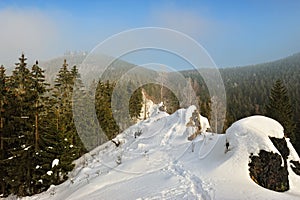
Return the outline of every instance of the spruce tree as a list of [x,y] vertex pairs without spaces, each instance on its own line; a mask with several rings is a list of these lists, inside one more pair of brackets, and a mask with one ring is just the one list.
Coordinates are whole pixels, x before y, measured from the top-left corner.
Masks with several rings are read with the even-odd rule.
[[55,114],[52,110],[52,102],[49,96],[50,88],[49,90],[49,85],[45,80],[44,70],[41,69],[38,65],[38,61],[36,61],[31,70],[32,78],[33,79],[32,84],[33,101],[34,103],[33,107],[34,113],[34,132],[35,144],[34,146],[35,152],[33,155],[34,163],[33,173],[31,181],[34,185],[32,193],[38,193],[48,189],[49,186],[53,184],[58,184],[61,182],[46,173],[49,171],[53,171],[51,163],[52,165],[53,160],[59,158],[62,151],[60,144],[61,144],[59,135],[56,129],[54,119]]
[[32,77],[32,89],[34,104],[34,109],[35,121],[34,125],[35,139],[35,150],[39,150],[39,122],[40,116],[41,114],[45,114],[46,103],[48,103],[47,99],[48,99],[45,95],[45,94],[48,90],[49,83],[48,85],[45,80],[44,70],[41,69],[38,65],[38,61],[36,61],[36,62],[33,66],[31,71]]
[[142,105],[143,101],[142,88],[138,88],[138,89],[134,91],[130,99],[129,104],[129,112],[132,119],[138,119],[140,116]]
[[75,66],[70,70],[68,69],[68,65],[65,59],[64,62],[58,73],[55,81],[55,85],[53,91],[54,109],[56,124],[56,130],[59,136],[57,137],[61,138],[60,145],[61,149],[61,153],[59,156],[60,164],[56,168],[56,173],[55,178],[58,182],[67,179],[67,174],[73,167],[72,162],[84,153],[87,152],[86,151],[76,130],[72,111],[73,105],[73,89],[75,81],[80,78],[77,68]]
[[8,82],[8,86],[11,91],[12,98],[10,100],[8,108],[9,112],[8,113],[7,126],[9,129],[10,134],[8,140],[9,147],[7,151],[9,152],[8,156],[7,169],[8,180],[10,187],[10,193],[16,194],[20,196],[30,195],[32,186],[31,179],[34,162],[33,158],[34,150],[34,131],[33,127],[34,121],[34,114],[32,105],[32,101],[34,98],[32,91],[32,77],[30,71],[27,67],[26,59],[23,53],[19,59],[19,63],[17,63],[14,71]]
[[5,71],[6,71],[3,65],[1,65],[0,70],[0,167],[0,180],[1,184],[0,185],[0,193],[4,196],[8,195],[6,191],[7,189],[6,179],[7,175],[5,163],[5,158],[6,160],[7,155],[6,151],[7,147],[5,144],[5,137],[8,135],[6,130],[5,129],[5,110],[7,103],[8,97],[7,92],[7,81],[8,77],[6,76]]
[[6,102],[7,86],[6,87],[7,77],[5,73],[6,70],[5,69],[3,65],[1,65],[0,70],[0,145],[1,155],[2,155],[4,147],[4,138],[3,140],[4,134],[3,130],[4,124],[4,114],[5,114],[4,110]]
[[[74,90],[74,95],[73,99],[76,104],[74,108],[74,112],[73,112],[76,122],[76,127],[80,133],[80,137],[84,143],[87,150],[91,150],[108,141],[106,135],[97,128],[95,128],[99,122],[97,118],[94,113],[96,108],[95,103],[95,96],[93,91],[95,91],[97,87],[97,82],[93,81],[90,86],[82,91],[83,88]],[[80,80],[78,84],[80,86]]]
[[284,130],[285,136],[290,138],[293,144],[294,142],[295,144],[295,124],[293,120],[293,114],[290,100],[286,88],[281,80],[277,80],[274,84],[271,90],[271,93],[269,98],[269,102],[266,107],[266,115],[278,121],[284,128]]
[[97,86],[95,98],[96,98],[95,106],[96,110],[96,114],[100,125],[102,129],[108,138],[109,139],[111,139],[115,137],[119,132],[119,127],[115,121],[114,119],[112,110],[111,105],[111,99],[113,90],[115,86],[115,83],[110,83],[108,80],[105,84],[101,81],[99,81]]

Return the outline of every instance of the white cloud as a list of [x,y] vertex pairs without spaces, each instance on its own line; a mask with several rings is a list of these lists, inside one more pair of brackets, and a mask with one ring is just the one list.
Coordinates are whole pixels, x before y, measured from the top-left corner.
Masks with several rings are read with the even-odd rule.
[[1,29],[0,34],[0,64],[4,64],[11,67],[18,58],[23,51],[26,56],[32,59],[43,59],[50,54],[55,52],[55,46],[60,43],[60,36],[59,29],[53,18],[42,12],[36,9],[15,9],[9,8],[0,10],[0,25]]
[[164,7],[156,10],[152,15],[152,19],[153,23],[158,25],[159,26],[174,29],[180,31],[189,35],[193,37],[206,36],[204,37],[208,36],[213,33],[217,30],[216,26],[216,22],[210,19],[206,18],[202,16],[197,12],[190,10],[179,9],[175,7],[171,6],[167,7]]

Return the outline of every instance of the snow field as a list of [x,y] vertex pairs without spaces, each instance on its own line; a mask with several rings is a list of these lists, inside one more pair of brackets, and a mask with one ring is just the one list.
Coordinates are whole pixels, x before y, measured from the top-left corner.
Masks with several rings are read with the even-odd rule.
[[[283,128],[277,121],[261,116],[255,116],[243,119],[234,123],[223,135],[205,132],[209,125],[206,118],[199,116],[201,124],[201,133],[191,142],[187,138],[195,132],[196,128],[187,124],[196,108],[195,106],[179,110],[172,115],[159,111],[159,105],[153,105],[149,114],[151,117],[132,126],[116,137],[114,141],[120,141],[121,145],[117,147],[110,141],[102,145],[75,161],[76,167],[70,174],[70,179],[61,185],[52,187],[44,193],[30,197],[22,198],[28,200],[73,200],[86,199],[90,200],[107,199],[134,199],[145,200],[168,199],[218,199],[222,200],[245,199],[300,199],[300,177],[294,174],[289,166],[289,177],[291,189],[283,193],[275,192],[261,187],[251,180],[248,169],[249,157],[251,153],[258,154],[261,149],[279,153],[268,137],[283,138]],[[299,160],[298,155],[287,138],[288,146],[290,150],[289,160]],[[229,142],[229,150],[226,150],[226,141]],[[141,130],[140,137],[134,134]]]

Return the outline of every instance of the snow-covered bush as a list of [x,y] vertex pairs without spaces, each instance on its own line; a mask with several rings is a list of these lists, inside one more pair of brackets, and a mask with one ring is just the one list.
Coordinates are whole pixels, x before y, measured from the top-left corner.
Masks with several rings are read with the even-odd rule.
[[118,155],[116,161],[117,165],[120,165],[122,162],[122,158],[120,154],[119,157]]

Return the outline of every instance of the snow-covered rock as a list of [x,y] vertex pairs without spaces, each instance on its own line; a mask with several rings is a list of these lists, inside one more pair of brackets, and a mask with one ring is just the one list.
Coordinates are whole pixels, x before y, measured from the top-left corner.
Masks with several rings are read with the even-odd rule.
[[205,132],[209,129],[211,128],[209,122],[207,118],[201,115],[200,116],[201,130],[201,132]]
[[54,159],[52,162],[52,168],[58,165],[59,163],[59,159]]
[[53,171],[47,171],[47,175],[51,176],[53,173]]
[[236,152],[247,155],[251,153],[256,154],[261,150],[265,150],[270,152],[272,151],[278,153],[280,152],[275,148],[269,137],[282,138],[284,137],[283,128],[278,122],[270,118],[262,116],[253,116],[246,118],[242,119],[237,122],[233,123],[233,124],[226,132],[226,136],[228,140],[229,144],[231,148],[237,148]]

